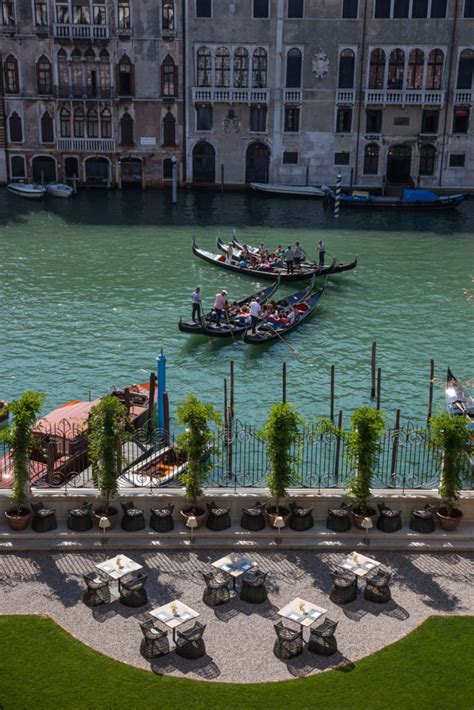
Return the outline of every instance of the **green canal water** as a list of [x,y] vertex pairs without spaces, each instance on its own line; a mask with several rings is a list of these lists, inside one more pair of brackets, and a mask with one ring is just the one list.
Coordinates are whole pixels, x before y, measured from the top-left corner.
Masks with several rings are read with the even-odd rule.
[[[370,402],[370,353],[373,340],[378,344],[378,365],[382,370],[382,405],[391,420],[399,407],[403,416],[419,422],[426,417],[430,357],[435,359],[437,379],[443,380],[448,363],[459,378],[472,379],[473,303],[467,301],[463,288],[473,288],[474,252],[472,229],[474,201],[468,201],[455,212],[436,215],[343,213],[337,222],[319,202],[266,198],[250,194],[180,193],[178,205],[173,207],[167,192],[84,192],[67,201],[50,198],[34,204],[0,190],[0,398],[9,400],[32,388],[46,392],[45,411],[70,399],[101,395],[114,387],[147,380],[161,347],[168,358],[168,386],[171,408],[189,391],[222,407],[224,378],[228,373],[230,359],[235,361],[236,415],[245,422],[260,423],[270,404],[281,396],[281,366],[287,361],[288,397],[308,420],[329,411],[330,367],[336,365],[335,407],[348,415],[355,407]],[[218,341],[179,333],[177,326],[180,316],[189,317],[191,291],[200,284],[205,306],[211,307],[217,289],[226,288],[232,300],[253,292],[262,285],[248,277],[227,273],[191,256],[191,237],[195,234],[200,245],[213,251],[217,228],[227,238],[234,226],[243,241],[285,245],[299,238],[307,252],[315,254],[317,239],[325,239],[327,251],[342,260],[360,259],[357,270],[329,279],[327,291],[315,316],[287,338],[298,352],[294,354],[281,342],[263,348],[230,341]],[[443,406],[443,389],[435,387],[435,406]],[[296,287],[284,287],[281,293],[290,293]]]

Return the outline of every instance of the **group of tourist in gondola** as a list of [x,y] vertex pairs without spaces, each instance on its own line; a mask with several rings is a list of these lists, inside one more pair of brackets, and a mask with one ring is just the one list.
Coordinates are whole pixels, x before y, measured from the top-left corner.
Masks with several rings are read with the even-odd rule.
[[[286,273],[291,274],[300,270],[306,261],[306,253],[301,245],[300,241],[296,241],[294,246],[289,244],[285,250],[280,244],[272,251],[268,250],[262,241],[258,249],[251,250],[245,243],[238,252],[231,243],[228,245],[225,259],[227,264],[231,264],[236,255],[240,268],[257,269],[271,272],[275,268],[286,268]],[[322,240],[318,241],[319,266],[324,266],[325,250],[325,246]]]

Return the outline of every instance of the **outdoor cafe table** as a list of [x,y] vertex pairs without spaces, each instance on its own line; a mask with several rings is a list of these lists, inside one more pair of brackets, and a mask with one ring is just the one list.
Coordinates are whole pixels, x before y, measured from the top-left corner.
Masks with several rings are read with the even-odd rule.
[[199,613],[178,600],[173,600],[173,601],[154,609],[148,613],[163,623],[169,628],[172,629],[173,635],[173,641],[176,642],[176,628],[180,626],[184,623],[199,616]]
[[255,563],[243,555],[238,553],[232,553],[224,557],[223,557],[212,563],[213,566],[228,573],[232,578],[233,588],[235,591],[237,578],[254,567],[255,567]]
[[309,627],[322,616],[327,613],[327,609],[318,606],[300,598],[296,598],[289,603],[277,612],[278,615],[300,624],[301,629],[304,633],[305,628]]
[[353,552],[345,558],[338,566],[354,574],[359,578],[364,576],[382,564],[374,559],[365,556],[357,552]]
[[[96,565],[96,568],[108,575],[113,581],[117,582],[117,587],[118,595],[120,594],[120,579],[131,573],[142,569],[142,565],[135,562],[131,559],[124,555],[117,555],[110,559]],[[113,594],[114,590],[111,589],[113,596],[117,596]]]

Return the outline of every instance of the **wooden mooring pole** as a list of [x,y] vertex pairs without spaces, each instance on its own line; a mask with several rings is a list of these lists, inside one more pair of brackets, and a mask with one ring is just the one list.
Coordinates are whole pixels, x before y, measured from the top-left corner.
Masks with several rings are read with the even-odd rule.
[[380,411],[381,391],[381,368],[377,368],[377,388],[376,405],[376,409]]
[[395,427],[393,437],[393,442],[391,464],[391,473],[392,483],[396,483],[396,467],[398,448],[399,439],[400,417],[400,409],[396,409],[396,414]]
[[427,423],[429,423],[432,413],[433,398],[434,378],[435,366],[434,359],[430,359],[430,368],[429,391],[428,411],[427,416]]
[[230,360],[230,404],[231,416],[233,419],[234,413],[234,361]]
[[163,396],[164,422],[164,442],[165,446],[169,445],[170,420],[169,417],[169,402],[168,393],[164,391]]
[[377,346],[375,340],[372,344],[371,359],[371,399],[375,399],[376,393],[376,352]]
[[[336,442],[335,463],[334,474],[336,483],[338,483],[339,479],[340,452],[341,448],[341,437],[339,432],[337,436]],[[343,414],[342,410],[339,410],[338,421],[338,432],[342,430],[342,424]]]
[[283,362],[282,369],[282,401],[284,405],[286,402],[286,395],[287,389],[286,387],[287,383],[287,379],[286,362]]
[[331,367],[331,371],[330,394],[330,418],[332,423],[334,423],[334,400],[335,378],[335,367],[333,364]]
[[228,423],[227,419],[228,415],[228,408],[227,385],[227,380],[228,379],[224,378],[224,444],[227,445]]

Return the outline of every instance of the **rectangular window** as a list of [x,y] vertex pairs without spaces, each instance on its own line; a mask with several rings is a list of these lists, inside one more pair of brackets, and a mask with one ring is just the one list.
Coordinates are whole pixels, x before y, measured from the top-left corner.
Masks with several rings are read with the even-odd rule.
[[350,133],[352,125],[352,109],[344,108],[340,108],[337,110],[336,125],[336,133]]
[[409,126],[410,122],[410,118],[405,116],[397,116],[399,117],[394,117],[393,125],[398,126]]
[[438,130],[439,120],[439,110],[422,110],[421,133],[437,134]]
[[393,15],[394,18],[408,18],[409,14],[409,0],[394,0],[394,4]]
[[69,24],[69,9],[68,5],[56,5],[56,22],[59,24]]
[[304,0],[288,0],[288,18],[303,18]]
[[250,117],[249,130],[252,132],[266,132],[267,108],[266,106],[255,105],[251,105],[250,110]]
[[342,13],[342,17],[346,19],[357,19],[358,15],[358,0],[343,0]]
[[449,163],[449,167],[464,167],[465,165],[465,154],[451,154],[450,156]]
[[269,18],[269,0],[253,0],[253,18]]
[[363,173],[367,175],[376,175],[378,172],[379,150],[378,145],[373,144],[369,144],[365,146],[364,156],[364,160]]
[[15,13],[14,4],[13,0],[1,0],[0,7],[0,25],[9,26],[15,26]]
[[465,0],[464,9],[464,18],[474,18],[474,0]]
[[334,155],[334,164],[337,165],[349,165],[350,161],[350,153],[348,152],[336,152]]
[[465,134],[468,132],[469,122],[469,108],[465,107],[455,107],[453,114],[453,133],[461,133]]
[[210,18],[212,15],[212,0],[196,0],[196,18]]
[[201,131],[211,131],[213,127],[213,111],[212,106],[208,105],[202,105],[200,106],[196,106],[196,130]]
[[366,133],[372,133],[377,134],[381,133],[382,127],[382,119],[383,113],[382,109],[366,109]]
[[375,0],[375,12],[374,14],[375,18],[390,18],[390,12],[391,0]]
[[428,14],[428,0],[413,0],[412,11],[412,18],[427,18]]
[[284,151],[283,154],[283,161],[282,159],[283,164],[287,164],[294,165],[298,164],[298,152],[294,151]]
[[47,26],[48,22],[47,4],[47,0],[35,0],[35,25],[38,27],[42,27]]
[[447,0],[432,0],[431,5],[431,11],[430,18],[446,18]]
[[118,26],[119,30],[127,30],[131,28],[130,13],[130,5],[129,0],[119,0],[118,9]]
[[300,109],[295,107],[285,107],[284,132],[299,132],[300,114]]

